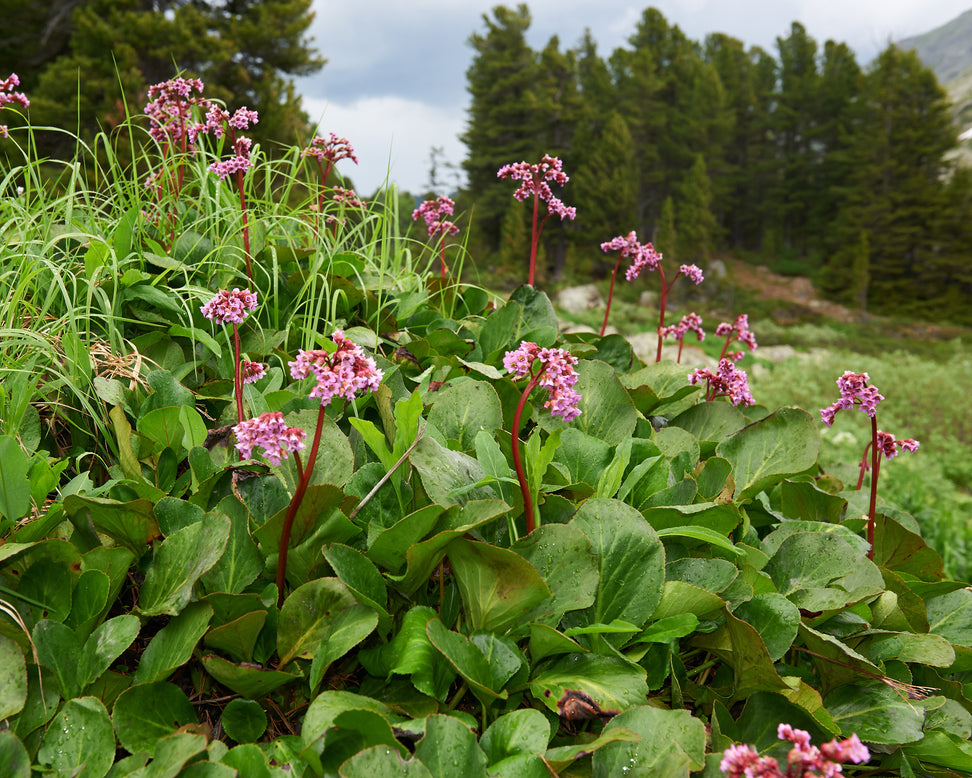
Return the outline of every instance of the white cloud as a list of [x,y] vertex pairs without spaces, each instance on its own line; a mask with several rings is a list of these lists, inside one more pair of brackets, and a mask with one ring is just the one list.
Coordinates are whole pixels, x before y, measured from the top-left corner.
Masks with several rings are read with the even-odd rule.
[[464,114],[455,110],[445,110],[414,100],[393,96],[363,98],[346,105],[305,96],[302,104],[314,122],[320,119],[319,134],[333,132],[348,139],[355,150],[360,165],[347,162],[341,163],[340,172],[351,178],[360,194],[370,195],[387,180],[397,183],[399,188],[417,194],[423,193],[428,181],[430,147],[435,146],[443,147],[445,160],[458,164],[465,155],[465,148],[458,138],[464,127]]

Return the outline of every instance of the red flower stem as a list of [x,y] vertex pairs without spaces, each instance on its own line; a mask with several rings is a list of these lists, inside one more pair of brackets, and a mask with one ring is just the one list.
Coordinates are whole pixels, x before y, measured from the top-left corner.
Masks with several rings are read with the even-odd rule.
[[727,335],[726,341],[724,345],[720,354],[719,361],[723,359],[728,349],[732,339],[733,331],[729,331],[731,332]]
[[869,509],[867,524],[867,540],[869,547],[867,558],[873,561],[874,555],[874,538],[877,492],[877,488],[880,462],[877,431],[876,413],[872,416],[871,467],[872,473],[871,477]]
[[535,272],[539,235],[537,222],[539,209],[539,194],[535,192],[534,197],[533,219],[532,223],[531,242],[531,248],[528,283],[533,287],[535,284]]
[[660,303],[658,335],[656,357],[656,363],[661,362],[663,341],[662,331],[664,324],[667,296],[670,286],[666,286],[664,273],[663,269],[659,265],[658,270],[661,279],[661,285],[662,287],[660,299]]
[[292,526],[297,511],[305,495],[315,464],[322,433],[325,410],[324,406],[320,407],[314,438],[307,463],[300,477],[283,524],[279,548],[276,578],[276,585],[278,589],[278,607],[282,607],[284,600],[284,590],[286,570],[287,556]]
[[522,413],[529,395],[533,389],[537,386],[543,369],[537,375],[530,378],[521,396],[514,414],[513,421],[512,449],[514,464],[523,498],[526,523],[526,534],[530,534],[535,528],[535,524],[533,512],[533,503],[524,469],[522,463],[519,446],[519,432]]
[[862,487],[864,476],[868,468],[867,456],[872,442],[869,441],[866,446],[860,465],[859,477],[856,488],[859,491]]
[[440,264],[441,262],[440,277],[445,278],[447,274],[447,269],[445,261],[445,239],[444,235],[440,237]]
[[240,341],[237,324],[233,322],[234,348],[235,355],[234,366],[234,391],[236,399],[237,409],[238,423],[241,423],[244,419],[243,399],[242,395],[243,389],[243,385],[241,373],[241,356]]
[[680,361],[684,342],[683,337],[679,339],[679,344],[676,363],[680,365]]
[[599,333],[603,338],[607,325],[609,312],[612,302],[617,272],[619,268],[621,257],[619,252],[616,263],[612,271],[611,280],[609,291],[609,296],[603,322]]
[[248,219],[245,194],[244,189],[244,175],[242,170],[236,172],[236,178],[240,199],[243,230],[243,239],[247,278],[252,283],[253,278],[252,273],[252,263],[250,249],[250,243],[248,225]]

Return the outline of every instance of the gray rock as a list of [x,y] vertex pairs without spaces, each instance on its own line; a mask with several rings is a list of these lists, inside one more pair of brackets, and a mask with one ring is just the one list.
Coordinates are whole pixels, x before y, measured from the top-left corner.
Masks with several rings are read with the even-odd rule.
[[556,295],[556,306],[563,311],[572,314],[577,314],[599,308],[604,308],[606,304],[597,287],[593,284],[563,288]]

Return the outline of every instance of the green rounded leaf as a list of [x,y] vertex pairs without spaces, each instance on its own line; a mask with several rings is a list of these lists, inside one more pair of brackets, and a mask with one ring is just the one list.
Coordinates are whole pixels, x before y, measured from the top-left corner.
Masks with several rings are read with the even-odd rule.
[[429,770],[435,778],[454,778],[460,776],[480,776],[486,773],[487,758],[477,742],[476,736],[466,724],[451,716],[445,715],[433,715],[425,719],[425,734],[417,744],[415,750],[415,758],[419,759]]
[[667,710],[646,706],[640,706],[619,714],[604,727],[603,734],[607,736],[617,729],[632,731],[641,737],[637,742],[620,742],[608,743],[594,753],[592,767],[592,778],[615,778],[619,776],[668,776],[687,775],[690,770],[702,770],[705,762],[705,724],[685,710]]
[[0,774],[9,778],[31,778],[31,761],[27,751],[16,735],[9,731],[0,731]]
[[446,387],[434,394],[435,400],[428,414],[428,420],[431,425],[440,431],[445,438],[457,440],[463,451],[473,450],[476,435],[481,431],[491,432],[495,429],[503,427],[503,418],[500,400],[493,386],[485,381],[466,380]]
[[213,607],[207,603],[200,602],[191,604],[157,633],[152,638],[142,654],[133,679],[134,684],[146,683],[164,680],[177,668],[188,662],[196,645],[206,632],[213,614]]
[[119,695],[112,709],[112,721],[119,743],[133,754],[139,751],[153,752],[156,742],[172,733],[184,724],[198,722],[195,710],[183,691],[173,684],[165,682],[135,685]]
[[556,658],[541,671],[535,674],[530,683],[531,694],[553,712],[561,713],[558,706],[569,692],[580,692],[591,697],[601,710],[619,712],[645,702],[648,692],[645,670],[631,662],[612,656],[589,654],[571,654]]
[[14,437],[8,435],[0,436],[0,515],[11,520],[18,520],[30,510],[30,485],[28,474],[29,465],[27,457]]
[[69,773],[82,766],[86,766],[85,775],[94,778],[103,778],[112,766],[115,754],[115,738],[107,711],[101,701],[93,697],[82,697],[67,701],[52,722],[45,735],[37,754],[38,762]]
[[221,721],[223,728],[232,739],[239,743],[247,743],[254,742],[262,736],[267,727],[267,716],[262,707],[256,701],[237,698],[229,702],[223,710]]
[[12,639],[0,634],[0,720],[6,719],[22,710],[27,700],[28,685],[25,658],[19,646]]
[[340,778],[375,778],[379,776],[391,778],[436,778],[422,762],[415,758],[404,760],[396,750],[380,745],[376,745],[359,752],[342,764],[339,771]]
[[801,618],[799,609],[785,597],[776,593],[763,593],[755,596],[750,600],[739,605],[734,611],[734,615],[754,627],[760,634],[773,661],[779,661],[790,647],[796,637]]
[[865,686],[849,684],[835,689],[825,697],[824,703],[838,725],[844,738],[856,733],[862,741],[881,744],[903,744],[920,740],[923,736],[922,727],[925,712],[911,704],[898,692],[883,684]]

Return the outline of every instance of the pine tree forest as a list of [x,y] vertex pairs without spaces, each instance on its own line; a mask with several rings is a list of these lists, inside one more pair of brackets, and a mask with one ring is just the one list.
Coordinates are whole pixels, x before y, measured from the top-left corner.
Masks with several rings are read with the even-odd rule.
[[[493,257],[500,266],[517,255],[517,242],[525,240],[522,209],[495,173],[501,165],[521,160],[536,161],[545,153],[560,156],[571,180],[562,197],[579,212],[575,223],[551,222],[544,236],[546,278],[561,279],[565,272],[606,274],[611,257],[599,256],[598,243],[632,230],[680,262],[705,261],[718,251],[790,266],[810,275],[832,298],[873,310],[972,323],[972,173],[951,163],[957,132],[944,88],[914,53],[890,45],[870,63],[861,65],[848,45],[828,39],[822,46],[797,22],[770,52],[719,33],[694,42],[653,7],[646,9],[623,47],[603,56],[589,34],[567,50],[555,36],[538,52],[528,46],[529,8],[496,7],[469,40],[475,55],[467,74],[470,105],[465,135],[467,184],[462,205],[473,209],[471,249],[476,258]],[[672,247],[659,244],[665,236],[675,236]]]

